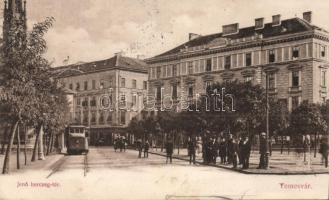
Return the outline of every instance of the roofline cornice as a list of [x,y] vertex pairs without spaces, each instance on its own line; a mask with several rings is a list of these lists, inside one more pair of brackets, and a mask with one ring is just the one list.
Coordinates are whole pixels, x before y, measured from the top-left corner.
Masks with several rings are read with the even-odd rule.
[[294,41],[302,40],[306,39],[315,38],[327,41],[329,42],[329,35],[326,35],[319,31],[315,31],[311,30],[313,31],[307,31],[302,33],[286,35],[284,36],[280,36],[263,39],[259,39],[255,41],[251,42],[238,44],[236,45],[232,45],[215,49],[209,49],[197,52],[181,52],[174,54],[160,57],[152,58],[146,60],[144,61],[148,64],[153,64],[161,62],[168,62],[182,59],[200,56],[218,53],[220,53],[238,50],[243,49],[252,48],[256,47],[267,46]]

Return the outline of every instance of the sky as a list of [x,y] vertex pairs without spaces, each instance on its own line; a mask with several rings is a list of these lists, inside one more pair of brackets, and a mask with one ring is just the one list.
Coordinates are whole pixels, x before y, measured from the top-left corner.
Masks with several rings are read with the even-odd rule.
[[[204,35],[221,32],[223,24],[239,23],[241,27],[254,26],[254,18],[265,17],[265,23],[271,22],[272,15],[281,14],[281,19],[286,19],[294,17],[302,17],[302,13],[306,11],[312,11],[314,24],[329,30],[329,0],[323,0],[222,0],[27,0],[27,7],[28,27],[31,28],[34,23],[41,22],[47,17],[53,16],[56,21],[45,37],[48,45],[48,50],[45,56],[48,60],[54,63],[54,67],[62,65],[64,60],[69,56],[69,64],[80,62],[86,62],[110,58],[116,53],[122,51],[125,56],[148,58],[164,52],[187,41],[189,32]],[[1,0],[1,7],[3,7],[3,0]]]

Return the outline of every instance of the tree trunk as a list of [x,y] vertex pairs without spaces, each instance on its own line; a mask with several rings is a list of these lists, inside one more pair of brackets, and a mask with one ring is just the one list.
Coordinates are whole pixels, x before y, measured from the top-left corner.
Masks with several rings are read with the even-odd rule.
[[43,141],[44,135],[43,125],[41,125],[40,130],[38,144],[38,160],[45,160],[44,153],[44,145]]
[[317,133],[315,133],[315,139],[314,152],[314,158],[316,158],[317,150],[317,146],[318,140]]
[[38,146],[39,136],[40,138],[40,133],[41,125],[40,125],[35,129],[36,133],[36,136],[34,146],[32,155],[31,162],[34,162],[36,159],[37,150]]
[[17,138],[17,158],[16,156],[17,160],[17,164],[16,162],[17,166],[17,169],[20,169],[20,129],[18,124],[17,131],[17,136],[16,134]]
[[8,131],[12,130],[11,129],[11,127],[9,126],[5,126],[5,128],[3,138],[1,150],[1,153],[0,154],[4,154],[5,152],[5,147],[8,134]]
[[6,154],[4,160],[3,168],[3,172],[1,173],[5,174],[9,174],[9,170],[10,158],[11,150],[13,143],[18,123],[18,119],[14,124],[13,128],[11,132],[10,139],[7,145]]
[[48,137],[45,137],[49,139],[46,139],[47,147],[46,155],[49,155],[51,143],[51,135],[50,133]]
[[53,151],[54,143],[54,135],[52,132],[51,136],[50,145],[50,153],[54,152]]
[[27,128],[24,124],[24,138],[25,136],[24,141],[24,164],[27,165],[27,145],[28,133]]
[[164,144],[164,132],[162,132],[162,136],[161,147],[161,152],[163,152]]

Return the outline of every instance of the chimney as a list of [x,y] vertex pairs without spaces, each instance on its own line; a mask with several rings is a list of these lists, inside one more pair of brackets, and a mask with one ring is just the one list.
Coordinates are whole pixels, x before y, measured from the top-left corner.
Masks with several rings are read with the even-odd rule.
[[201,37],[201,35],[193,33],[189,33],[189,41],[193,40],[197,38]]
[[306,12],[304,12],[303,15],[303,19],[309,23],[312,23],[312,12],[310,11]]
[[119,66],[119,60],[121,57],[123,53],[122,52],[122,51],[115,53],[116,62],[115,66]]
[[223,37],[224,35],[237,34],[239,31],[239,24],[237,23],[233,24],[225,25],[222,26],[223,32],[222,30]]
[[255,19],[255,30],[262,29],[264,28],[264,18],[259,18]]
[[277,15],[273,15],[272,18],[272,26],[277,26],[281,24],[281,15],[279,14]]

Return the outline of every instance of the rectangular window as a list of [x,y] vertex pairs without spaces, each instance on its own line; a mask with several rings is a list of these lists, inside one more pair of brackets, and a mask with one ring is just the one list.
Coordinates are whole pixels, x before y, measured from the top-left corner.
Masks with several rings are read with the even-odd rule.
[[92,80],[92,88],[93,90],[96,89],[96,81],[94,80]]
[[218,59],[217,61],[218,58],[216,57],[214,57],[212,58],[213,62],[213,66],[212,64],[214,70],[215,68],[217,71],[218,65],[218,61],[217,63]]
[[246,55],[245,60],[246,66],[251,66],[252,62],[252,57],[251,53],[246,53],[245,57]]
[[271,73],[268,75],[268,88],[270,89],[274,89],[275,87],[275,74]]
[[321,86],[326,86],[326,71],[325,70],[321,70]]
[[121,87],[126,87],[126,82],[125,78],[121,78]]
[[133,96],[132,94],[132,107],[135,107],[137,104],[137,97],[135,93]]
[[193,74],[193,62],[188,62],[188,74]]
[[156,97],[157,101],[160,101],[161,99],[161,86],[158,86],[156,89]]
[[120,113],[121,117],[120,115],[120,121],[122,125],[125,125],[126,123],[126,112],[122,111]]
[[165,78],[167,77],[166,70],[167,72],[166,68],[168,67],[164,66],[162,68],[162,77]]
[[161,76],[161,67],[157,67],[156,70],[156,78],[160,78]]
[[174,100],[177,99],[177,95],[178,97],[177,92],[177,86],[175,83],[172,87],[172,97]]
[[81,103],[81,99],[79,98],[77,98],[77,105],[80,105]]
[[99,124],[104,124],[104,113],[101,111],[100,111],[98,120]]
[[91,123],[95,124],[96,122],[96,113],[95,112],[91,112]]
[[270,50],[269,53],[269,63],[271,63],[275,62],[275,51],[274,50]]
[[294,96],[293,98],[292,96],[292,110],[295,110],[299,105],[299,97],[298,96]]
[[299,72],[297,71],[293,71],[292,74],[292,87],[298,87],[299,85]]
[[191,84],[188,89],[188,97],[193,97],[193,87]]
[[211,72],[212,70],[212,60],[211,59],[207,59],[206,62],[206,70],[207,72]]
[[92,100],[90,102],[90,106],[95,107],[96,105],[96,97],[92,97]]
[[167,67],[167,77],[171,77],[172,75],[172,67],[174,66],[170,65],[168,66]]
[[200,69],[199,67],[200,72],[204,72],[205,68],[204,64],[205,66],[205,60],[203,59],[201,60],[200,61]]
[[321,57],[325,57],[326,53],[325,54],[326,50],[326,47],[325,46],[321,46],[320,49],[321,53]]
[[72,90],[73,90],[73,84],[71,84],[73,83],[69,84],[69,89]]
[[177,76],[177,65],[173,65],[173,68],[172,73],[174,77]]
[[84,83],[84,90],[88,90],[88,82],[86,80]]
[[82,103],[83,108],[84,107],[88,107],[88,98],[84,98],[83,102]]
[[299,47],[293,47],[292,50],[292,57],[293,59],[297,59],[299,56]]
[[79,91],[80,89],[80,83],[76,83],[76,91]]
[[230,69],[231,67],[231,56],[225,56],[225,69]]
[[195,73],[199,73],[200,72],[199,67],[200,62],[201,61],[197,60],[193,62],[195,62]]
[[137,88],[137,82],[134,78],[132,81],[132,88],[135,89]]
[[125,94],[121,94],[120,100],[121,102],[121,104],[125,105],[126,101],[126,95]]
[[108,123],[112,123],[112,118],[113,120],[112,115],[112,114],[113,113],[109,112],[107,117],[107,121]]
[[147,81],[143,81],[143,89],[146,90],[147,90]]

